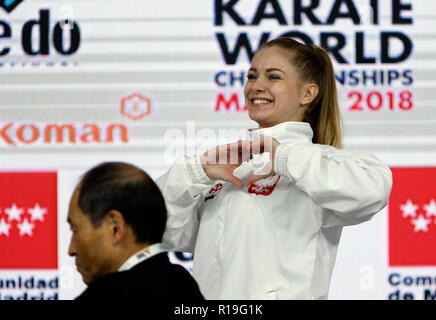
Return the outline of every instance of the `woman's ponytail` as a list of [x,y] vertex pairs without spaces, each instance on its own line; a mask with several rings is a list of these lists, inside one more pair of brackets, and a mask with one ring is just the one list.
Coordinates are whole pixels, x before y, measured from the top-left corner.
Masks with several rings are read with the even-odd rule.
[[316,143],[330,145],[338,148],[342,148],[342,122],[338,102],[336,83],[332,62],[325,50],[317,46],[312,46],[314,51],[314,55],[318,58],[323,66],[324,71],[322,77],[320,85],[317,102],[318,106],[315,106],[315,113],[312,117],[314,131],[316,132]]

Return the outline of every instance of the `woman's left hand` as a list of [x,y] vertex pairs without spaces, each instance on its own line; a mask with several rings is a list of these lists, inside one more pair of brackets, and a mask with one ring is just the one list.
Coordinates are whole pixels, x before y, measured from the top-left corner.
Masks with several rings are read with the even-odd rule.
[[256,154],[269,153],[269,161],[261,170],[256,172],[246,180],[246,186],[250,186],[254,182],[266,178],[275,174],[274,167],[274,160],[275,152],[277,148],[280,144],[277,140],[269,136],[261,136],[255,139],[249,144],[250,148],[250,154]]

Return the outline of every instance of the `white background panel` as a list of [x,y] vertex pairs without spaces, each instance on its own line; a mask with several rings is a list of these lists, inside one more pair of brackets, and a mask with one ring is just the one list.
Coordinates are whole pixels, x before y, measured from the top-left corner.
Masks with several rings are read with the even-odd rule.
[[[310,36],[318,45],[321,33],[338,32],[347,40],[341,53],[350,63],[342,64],[333,59],[336,75],[356,70],[360,80],[363,72],[384,72],[384,80],[390,70],[397,71],[401,78],[391,84],[337,84],[344,127],[344,145],[346,149],[375,153],[391,167],[436,167],[436,160],[436,76],[436,32],[434,26],[436,3],[423,0],[401,0],[404,5],[412,4],[412,11],[404,10],[400,15],[414,19],[412,25],[392,25],[392,1],[378,0],[379,25],[370,24],[368,0],[353,1],[361,17],[361,25],[355,25],[348,19],[337,19],[334,25],[314,25],[303,15],[303,25],[294,25],[293,0],[278,0],[286,23],[280,26],[276,19],[263,19],[259,25],[239,26],[224,12],[222,26],[215,26],[214,0],[167,0],[157,1],[122,0],[51,1],[25,0],[10,14],[0,8],[0,20],[9,24],[12,33],[10,39],[0,38],[0,50],[10,46],[10,53],[0,57],[0,171],[33,170],[54,170],[58,172],[58,271],[0,270],[0,279],[21,275],[47,277],[59,275],[60,289],[56,291],[59,299],[72,299],[83,290],[84,286],[71,258],[67,254],[70,233],[66,220],[69,197],[81,173],[103,161],[125,161],[143,167],[154,179],[165,172],[173,162],[176,156],[195,149],[201,129],[210,129],[215,134],[211,142],[221,143],[229,137],[218,135],[222,129],[240,129],[255,126],[245,111],[237,110],[236,105],[216,111],[217,97],[222,93],[228,100],[233,93],[243,108],[243,84],[249,64],[246,52],[242,49],[235,64],[226,64],[217,39],[217,33],[223,33],[231,53],[240,34],[246,32],[253,50],[257,48],[262,33],[270,32],[272,38],[288,31],[298,31]],[[389,276],[396,272],[402,276],[436,275],[436,266],[418,267],[390,267],[388,261],[388,243],[389,211],[385,208],[370,221],[361,225],[344,228],[331,284],[330,299],[386,299],[396,290],[414,293],[417,299],[422,299],[422,286],[390,285]],[[50,11],[49,55],[27,56],[23,51],[21,30],[27,21],[38,19],[41,8]],[[410,56],[400,63],[380,63],[380,34],[387,31],[403,33],[413,42],[413,49]],[[79,49],[73,55],[62,55],[57,52],[53,40],[55,23],[69,17],[79,25],[81,39]],[[121,102],[123,98],[134,92],[144,95],[152,101],[151,114],[134,121],[122,114]],[[119,133],[112,142],[83,141],[84,125],[92,125],[99,130],[100,140],[104,140],[107,127],[114,123],[126,127],[127,141],[121,141]],[[44,130],[50,125],[73,125],[76,142],[70,142],[65,131],[58,142],[52,133],[50,143],[44,142]],[[366,57],[376,57],[376,64],[355,64],[355,40],[357,32],[364,32]],[[252,21],[260,1],[240,0],[233,8],[249,25]],[[378,110],[371,110],[364,101],[372,90],[383,96],[383,106]],[[320,0],[320,7],[313,12],[322,21],[326,21],[334,1]],[[412,93],[413,108],[406,110],[399,108],[399,96],[404,90]],[[349,111],[357,96],[348,96],[355,90],[362,96],[362,111]],[[389,50],[391,56],[401,52],[402,44],[392,40]],[[414,84],[404,86],[402,73],[409,69]],[[39,35],[36,27],[32,35],[33,50],[39,50]],[[214,79],[219,71],[228,72],[220,78],[227,86],[219,87]],[[191,269],[190,261],[180,260],[173,253],[171,260]],[[177,130],[180,138],[175,142],[165,138],[172,130]],[[387,91],[394,94],[394,108],[389,110]],[[229,86],[230,73],[242,79]],[[31,125],[38,129],[36,140],[32,141]],[[0,287],[3,298],[6,290]],[[175,145],[178,152],[170,152]],[[428,287],[434,291],[436,284]],[[273,12],[269,5],[266,12]]]

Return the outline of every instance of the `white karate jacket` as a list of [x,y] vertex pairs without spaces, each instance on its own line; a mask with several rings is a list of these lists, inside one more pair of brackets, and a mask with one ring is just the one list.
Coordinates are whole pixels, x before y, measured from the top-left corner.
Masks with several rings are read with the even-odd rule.
[[368,220],[386,206],[392,186],[392,175],[390,169],[373,155],[342,150],[329,146],[312,143],[312,130],[309,124],[301,122],[285,122],[268,129],[258,129],[265,135],[270,135],[281,143],[275,152],[274,165],[277,175],[256,182],[249,188],[239,189],[231,183],[220,181],[211,181],[205,174],[198,157],[181,157],[157,182],[165,198],[169,215],[163,242],[168,250],[194,252],[193,275],[206,299],[326,299],[339,241],[343,226],[357,224]]

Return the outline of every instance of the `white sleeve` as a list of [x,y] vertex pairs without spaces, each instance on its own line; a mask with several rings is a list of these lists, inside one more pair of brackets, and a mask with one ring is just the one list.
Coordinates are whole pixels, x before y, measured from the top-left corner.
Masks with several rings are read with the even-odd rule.
[[167,210],[167,222],[162,241],[163,246],[168,250],[174,251],[193,252],[194,250],[199,224],[199,209],[204,201],[203,191],[210,189],[212,182],[205,173],[198,157],[181,156],[176,162],[165,174],[155,180],[160,189],[165,199]]
[[314,204],[324,209],[322,216],[316,217],[321,226],[326,227],[341,225],[353,225],[370,219],[375,214],[385,207],[388,201],[392,185],[392,174],[389,168],[372,154],[354,152],[342,150],[330,146],[315,144],[306,144],[286,145],[282,144],[276,150],[274,160],[275,173],[285,176],[312,199]]

